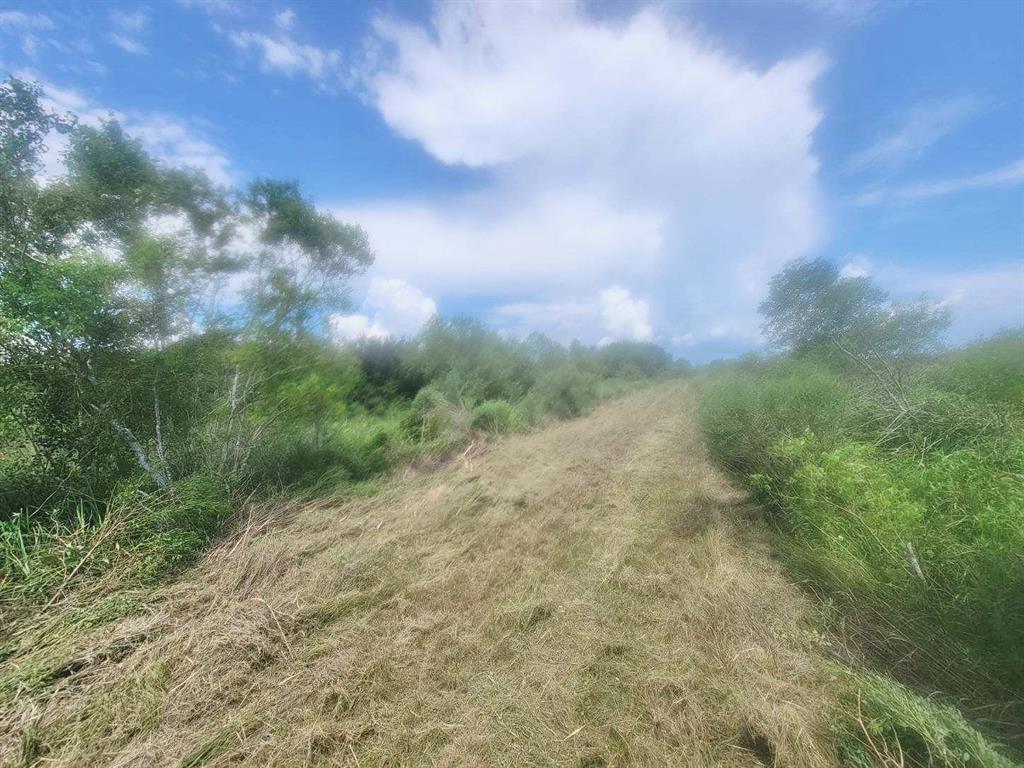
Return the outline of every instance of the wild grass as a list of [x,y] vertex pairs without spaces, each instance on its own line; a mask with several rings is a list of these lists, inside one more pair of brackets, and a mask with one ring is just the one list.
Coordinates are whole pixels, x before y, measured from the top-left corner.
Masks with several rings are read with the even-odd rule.
[[717,375],[705,382],[701,411],[702,426],[714,457],[746,480],[768,509],[781,534],[780,549],[792,573],[839,606],[842,630],[867,656],[920,689],[941,691],[969,707],[973,718],[1005,736],[1021,738],[1016,724],[1024,715],[1024,611],[1024,461],[1024,337],[1009,335],[918,364],[911,372],[906,405],[895,412],[866,382],[809,360],[776,360]]
[[836,667],[841,691],[840,704],[833,716],[832,726],[837,738],[838,755],[843,765],[852,768],[927,768],[1013,768],[1014,762],[994,748],[991,742],[968,724],[955,708],[926,700],[889,678],[867,671],[854,672]]
[[55,526],[51,520],[38,521],[29,516],[18,515],[0,526],[0,609],[11,615],[54,604],[72,586],[110,573],[121,584],[152,584],[175,574],[194,560],[232,510],[225,487],[215,480],[201,475],[183,480],[171,490],[149,493],[136,485],[126,484],[102,510],[80,505],[72,523]]
[[692,417],[692,395],[679,385],[663,385],[605,404],[590,416],[504,439],[458,459],[439,472],[398,474],[372,496],[258,507],[177,583],[159,588],[145,608],[88,628],[39,626],[25,632],[0,666],[0,678],[10,681],[0,702],[0,763],[51,765],[172,763],[202,765],[584,765],[831,766],[835,747],[826,716],[833,684],[808,631],[807,599],[783,577],[754,528],[744,527],[745,501],[708,465]]
[[[151,472],[133,471],[125,456],[90,469],[97,477],[79,477],[87,466],[69,454],[59,463],[78,469],[60,478],[31,446],[14,441],[0,456],[0,604],[31,606],[49,602],[72,582],[83,582],[113,569],[126,568],[115,576],[128,579],[173,574],[205,546],[226,514],[225,504],[237,509],[253,500],[361,488],[416,458],[435,460],[473,444],[477,438],[542,425],[553,419],[580,416],[604,398],[622,394],[667,366],[666,354],[652,345],[622,345],[612,350],[565,350],[547,341],[542,352],[557,363],[544,366],[526,345],[504,339],[473,322],[437,321],[418,343],[379,344],[357,351],[333,348],[312,341],[287,347],[211,339],[186,342],[171,355],[180,365],[161,402],[167,418],[139,450],[151,457]],[[0,420],[0,437],[21,432]],[[153,484],[161,474],[172,480],[165,489]],[[200,487],[208,499],[196,497]]]

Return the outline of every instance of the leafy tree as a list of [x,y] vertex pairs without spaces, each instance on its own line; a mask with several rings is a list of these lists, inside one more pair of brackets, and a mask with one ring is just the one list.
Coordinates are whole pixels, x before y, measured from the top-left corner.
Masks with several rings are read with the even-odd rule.
[[[44,110],[37,87],[12,78],[0,85],[0,403],[4,436],[14,436],[14,447],[0,455],[0,464],[21,463],[65,493],[72,484],[101,499],[117,479],[141,470],[157,487],[170,484],[174,462],[183,468],[196,462],[174,459],[225,401],[232,428],[221,435],[238,446],[243,407],[260,388],[254,377],[270,375],[264,366],[242,373],[243,356],[229,351],[243,338],[260,338],[280,349],[311,336],[330,310],[343,306],[346,279],[373,261],[365,232],[317,211],[292,182],[257,181],[242,194],[216,188],[200,173],[163,167],[113,120],[91,128]],[[312,426],[319,431],[331,411],[312,391],[319,388],[333,404],[355,385],[300,353],[305,368],[274,380],[270,386],[299,413],[319,413]],[[69,135],[62,177],[44,180],[39,176],[47,138],[56,131]],[[217,285],[229,279],[253,284],[245,297],[220,310],[214,301]],[[191,358],[177,352],[186,346],[204,352]],[[207,334],[211,344],[191,344]]]
[[763,330],[771,342],[798,355],[818,355],[850,365],[869,374],[900,415],[910,409],[907,392],[908,362],[918,356],[938,351],[941,346],[941,332],[949,325],[949,310],[925,299],[901,303],[891,301],[887,293],[867,277],[843,277],[833,262],[820,258],[794,262],[772,277],[769,294],[759,308],[764,318]]
[[515,400],[522,396],[533,384],[535,372],[529,356],[521,346],[505,339],[473,319],[464,317],[451,319],[435,317],[426,326],[420,335],[419,364],[429,379],[443,379],[440,386],[451,401],[465,400],[472,403],[490,399]]
[[763,330],[771,342],[797,353],[838,346],[844,354],[875,356],[901,356],[937,351],[939,338],[949,321],[948,310],[925,300],[907,303],[893,303],[887,293],[867,277],[843,277],[835,264],[825,259],[795,261],[773,277],[768,295],[759,308],[764,318]]
[[249,306],[255,329],[271,334],[310,335],[314,321],[323,319],[322,309],[326,305],[340,306],[345,300],[347,279],[366,268],[374,260],[367,236],[360,227],[339,222],[332,216],[321,213],[301,195],[296,183],[260,180],[252,184],[244,198],[248,221],[258,229],[261,248],[253,255],[250,265],[257,275],[256,289]]

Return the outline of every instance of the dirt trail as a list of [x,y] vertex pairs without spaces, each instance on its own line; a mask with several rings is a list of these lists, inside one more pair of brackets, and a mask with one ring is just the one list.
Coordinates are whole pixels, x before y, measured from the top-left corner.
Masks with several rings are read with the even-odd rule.
[[807,607],[797,589],[784,579],[747,521],[743,499],[709,466],[694,421],[694,395],[686,385],[675,383],[645,390],[601,407],[588,417],[523,436],[509,437],[436,473],[396,478],[374,497],[297,507],[226,542],[146,610],[70,640],[49,639],[70,661],[69,671],[0,708],[0,765],[37,753],[51,765],[455,765],[684,766],[833,765],[822,713],[827,704],[827,673],[803,626]]

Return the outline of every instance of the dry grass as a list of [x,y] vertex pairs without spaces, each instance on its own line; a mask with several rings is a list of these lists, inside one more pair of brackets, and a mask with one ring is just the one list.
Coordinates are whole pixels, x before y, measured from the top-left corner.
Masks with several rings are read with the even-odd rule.
[[669,383],[607,404],[588,417],[525,436],[510,437],[434,473],[398,476],[374,497],[297,506],[251,519],[180,582],[122,610],[128,615],[93,628],[65,613],[17,634],[18,647],[0,668],[0,764],[91,765],[334,765],[817,766],[835,763],[823,714],[828,702],[829,675],[804,629],[805,603],[743,521],[743,499],[709,466],[693,420],[693,395],[685,385]]

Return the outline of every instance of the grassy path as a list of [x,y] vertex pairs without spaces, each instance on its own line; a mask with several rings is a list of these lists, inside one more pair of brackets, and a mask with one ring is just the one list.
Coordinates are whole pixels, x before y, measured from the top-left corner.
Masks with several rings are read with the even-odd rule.
[[0,699],[0,765],[39,755],[46,765],[450,765],[686,766],[833,765],[822,713],[827,704],[827,674],[802,625],[807,608],[797,589],[786,582],[748,524],[742,498],[708,465],[694,420],[694,395],[685,385],[673,382],[605,405],[588,417],[525,436],[508,437],[439,471],[398,477],[372,498],[297,506],[228,540],[145,610],[85,632],[47,634],[0,666],[0,673],[21,680],[21,689]]

